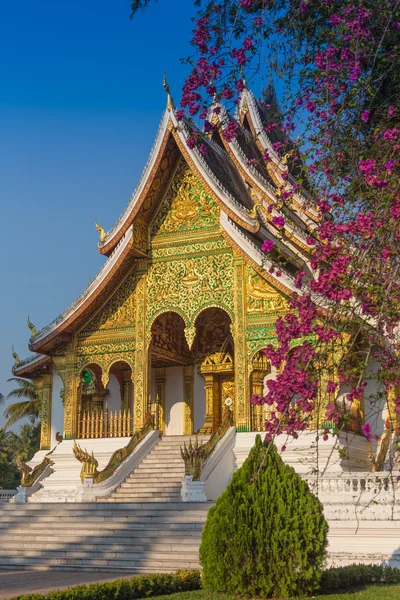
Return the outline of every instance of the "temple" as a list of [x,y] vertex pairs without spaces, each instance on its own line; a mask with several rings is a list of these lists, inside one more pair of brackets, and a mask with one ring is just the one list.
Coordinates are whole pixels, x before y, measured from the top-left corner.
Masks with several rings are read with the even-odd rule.
[[[146,412],[156,410],[158,427],[167,435],[209,434],[220,426],[227,400],[238,432],[263,430],[263,414],[249,403],[252,393],[261,393],[266,378],[275,376],[261,350],[274,339],[275,318],[287,310],[287,298],[294,289],[294,278],[299,270],[307,271],[311,254],[306,242],[306,228],[314,227],[320,217],[306,193],[295,192],[283,232],[272,222],[279,214],[281,185],[291,188],[299,165],[280,159],[265,131],[269,111],[247,89],[243,92],[237,118],[241,133],[229,144],[219,130],[204,140],[206,152],[188,148],[187,141],[193,134],[193,125],[177,119],[170,95],[147,165],[133,195],[118,221],[107,233],[96,223],[100,236],[99,250],[106,258],[103,268],[75,302],[45,328],[33,332],[29,345],[35,356],[14,365],[14,375],[33,379],[41,396],[41,449],[52,449],[57,431],[66,439],[128,436],[142,427]],[[264,239],[273,241],[285,263],[277,274],[261,249]],[[269,159],[264,162],[261,151],[267,147]],[[224,107],[218,118],[224,124]]]
[[[104,256],[104,266],[82,294],[57,318],[38,332],[29,319],[31,357],[21,361],[14,351],[13,375],[33,380],[41,403],[41,448],[28,464],[21,463],[21,485],[12,502],[31,503],[14,511],[14,504],[6,505],[0,567],[96,569],[144,573],[198,568],[200,535],[210,505],[224,491],[235,470],[242,465],[265,423],[266,408],[250,404],[252,394],[263,395],[267,382],[277,375],[265,357],[264,348],[275,341],[275,321],[286,312],[299,270],[312,276],[310,265],[312,254],[306,238],[322,218],[312,201],[312,190],[292,144],[282,158],[274,149],[281,140],[279,130],[269,127],[279,109],[272,85],[268,87],[261,102],[247,88],[243,91],[235,118],[239,135],[229,142],[223,133],[228,121],[224,106],[212,117],[220,126],[197,147],[187,141],[200,133],[187,121],[178,119],[167,85],[168,100],[150,156],[135,192],[115,225],[107,232],[96,222],[100,238],[98,249]],[[400,484],[386,458],[393,457],[393,436],[387,422],[386,400],[374,383],[377,366],[371,363],[363,400],[348,407],[352,416],[347,428],[322,443],[320,433],[330,428],[324,412],[328,399],[321,392],[307,430],[296,439],[276,439],[277,447],[287,446],[282,458],[294,467],[320,499],[330,525],[328,563],[337,565],[359,562],[400,564],[397,527],[399,505],[394,496]],[[364,418],[372,425],[372,433],[382,435],[378,453],[358,431]],[[274,243],[273,253],[266,254],[261,249],[266,239]],[[290,200],[283,202],[284,192],[290,190]]]

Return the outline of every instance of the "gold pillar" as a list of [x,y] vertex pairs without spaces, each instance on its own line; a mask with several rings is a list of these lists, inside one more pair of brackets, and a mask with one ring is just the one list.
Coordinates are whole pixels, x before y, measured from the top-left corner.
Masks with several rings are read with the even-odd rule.
[[[265,429],[264,424],[264,405],[251,405],[252,412],[252,431],[262,431]],[[265,371],[254,370],[251,375],[252,379],[252,395],[263,396],[264,382]]]
[[138,262],[136,287],[136,305],[135,309],[136,315],[136,337],[135,368],[132,378],[134,385],[134,430],[137,431],[143,427],[145,415],[147,410],[148,400],[148,375],[149,361],[148,350],[149,342],[146,330],[147,276],[147,259],[140,259]]
[[184,412],[183,435],[190,435],[193,433],[194,413],[194,366],[190,365],[191,366],[184,366],[184,373],[183,384]]
[[213,387],[213,429],[216,430],[220,426],[221,422],[221,382],[219,376],[214,376]]
[[122,410],[131,410],[132,387],[131,374],[131,370],[125,370],[122,372],[123,382],[122,398],[121,407]]
[[63,382],[64,387],[61,393],[64,409],[64,428],[63,435],[64,439],[75,439],[77,436],[77,405],[79,378],[76,375],[76,359],[74,350],[70,349],[64,356],[53,358],[57,371]]
[[166,431],[165,414],[166,388],[166,368],[164,367],[155,368],[156,399],[156,429],[161,429],[164,435]]
[[205,381],[206,403],[206,409],[205,422],[203,426],[199,431],[199,433],[204,434],[211,434],[213,430],[213,419],[214,397],[214,376],[211,372],[210,374],[203,374]]
[[38,397],[40,400],[40,423],[41,427],[40,442],[40,450],[51,450],[51,422],[52,400],[52,374],[48,373],[38,378],[33,380]]
[[241,432],[246,431],[250,431],[250,396],[246,346],[246,305],[245,301],[246,295],[245,282],[245,263],[242,258],[235,257],[234,264],[234,310],[235,318],[233,330],[234,332],[234,345],[235,355],[234,359],[235,383],[235,420],[237,431]]

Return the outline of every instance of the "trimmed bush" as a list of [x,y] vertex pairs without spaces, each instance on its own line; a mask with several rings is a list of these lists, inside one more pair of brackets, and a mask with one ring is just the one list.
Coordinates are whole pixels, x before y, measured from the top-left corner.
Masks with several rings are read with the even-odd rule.
[[311,494],[307,485],[295,472],[293,468],[284,464],[273,444],[264,444],[258,434],[255,444],[243,466],[234,474],[231,483],[210,510],[203,532],[200,549],[200,558],[203,569],[202,578],[203,587],[213,591],[247,596],[280,597],[311,594],[318,586],[326,551],[328,527],[324,517],[321,502]]
[[196,590],[200,589],[201,585],[200,573],[197,571],[181,571],[171,574],[159,574],[135,577],[131,579],[122,579],[110,582],[81,585],[66,589],[42,594],[36,594],[20,595],[10,600],[136,600],[156,596],[173,594],[179,592]]
[[335,590],[348,590],[353,589],[358,586],[374,583],[382,583],[389,584],[400,583],[400,570],[389,566],[373,565],[353,564],[353,565],[342,567],[335,567],[325,570],[322,574],[320,584],[320,588],[323,593],[329,593]]

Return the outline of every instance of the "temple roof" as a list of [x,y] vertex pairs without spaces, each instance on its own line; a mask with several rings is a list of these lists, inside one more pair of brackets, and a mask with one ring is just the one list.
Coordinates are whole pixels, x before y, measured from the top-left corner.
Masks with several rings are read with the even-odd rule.
[[[279,203],[276,197],[277,185],[262,159],[261,149],[254,137],[241,124],[238,138],[229,143],[218,143],[207,137],[201,139],[207,151],[203,154],[197,147],[189,148],[187,142],[190,137],[201,133],[193,124],[185,120],[178,122],[173,105],[169,104],[162,117],[156,138],[148,160],[138,184],[119,220],[104,236],[99,245],[99,251],[107,256],[106,262],[95,278],[77,299],[59,316],[30,339],[30,349],[40,354],[28,360],[41,360],[38,356],[52,353],[61,342],[71,340],[73,334],[92,312],[97,309],[115,287],[115,283],[132,267],[135,259],[147,255],[136,248],[133,223],[150,195],[156,204],[160,199],[178,158],[182,155],[206,192],[219,205],[221,217],[220,221],[222,234],[279,289],[287,294],[295,290],[293,274],[309,262],[310,252],[305,243],[305,228],[320,218],[317,211],[293,213],[292,218],[287,220],[283,234],[284,240],[280,239],[279,232],[272,222],[273,216],[279,214]],[[253,126],[258,128],[263,147],[271,147],[271,157],[282,172],[286,168],[274,151],[262,125],[262,115],[256,100],[246,89],[240,103],[246,100]],[[288,267],[279,278],[267,272],[272,266],[261,249],[264,239],[271,239],[284,251],[288,261]],[[29,361],[15,368],[15,374],[25,372]],[[297,194],[298,206],[305,202],[304,196]]]

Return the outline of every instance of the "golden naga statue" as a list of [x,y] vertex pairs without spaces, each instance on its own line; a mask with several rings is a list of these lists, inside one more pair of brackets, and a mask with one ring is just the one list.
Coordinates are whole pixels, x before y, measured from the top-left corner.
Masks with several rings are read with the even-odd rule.
[[29,328],[31,332],[31,337],[35,337],[37,334],[37,330],[35,326],[30,320],[29,314],[28,316],[27,323]]
[[100,236],[100,240],[101,244],[105,239],[106,237],[106,233],[104,229],[98,224],[96,220],[95,221],[95,227],[98,232],[99,232]]
[[20,359],[18,355],[15,351],[14,348],[14,346],[12,346],[12,355],[14,359],[14,366],[19,366],[21,363]]

